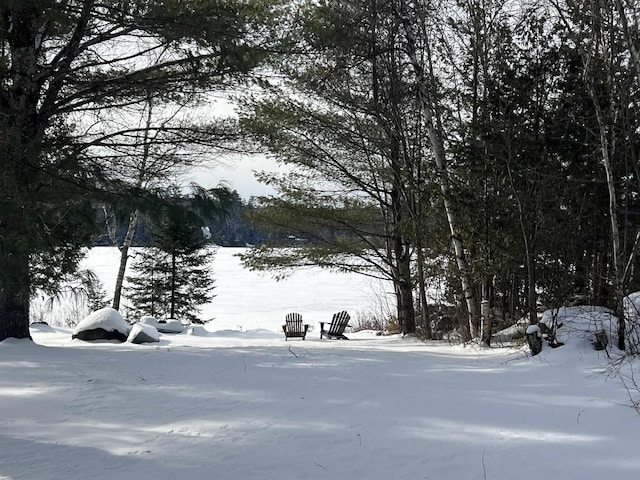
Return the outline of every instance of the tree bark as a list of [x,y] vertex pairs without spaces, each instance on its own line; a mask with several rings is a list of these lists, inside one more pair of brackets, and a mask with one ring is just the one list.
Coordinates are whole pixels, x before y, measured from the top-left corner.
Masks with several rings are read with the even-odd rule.
[[130,214],[127,232],[123,241],[123,245],[119,247],[120,255],[120,260],[118,272],[117,274],[112,307],[117,310],[120,308],[121,296],[126,268],[129,256],[129,250],[132,243],[138,221],[139,211],[135,210]]
[[[608,124],[603,110],[600,104],[600,98],[597,93],[594,83],[594,79],[590,69],[592,60],[590,52],[584,52],[583,55],[585,83],[595,109],[596,117],[599,128],[599,133],[601,157],[604,168],[609,201],[608,205],[611,234],[611,252],[613,259],[613,277],[616,313],[618,317],[618,349],[625,350],[625,336],[626,325],[623,304],[624,291],[622,275],[624,270],[622,256],[620,234],[618,225],[617,200],[615,182],[611,157],[615,149],[615,137],[610,142],[610,137],[613,126]],[[612,78],[608,76],[607,80],[611,96],[615,95]],[[610,122],[617,115],[612,110],[609,114]],[[613,100],[611,100],[609,109],[614,110]],[[592,44],[596,44],[594,39],[592,37]],[[594,35],[598,34],[594,30]]]
[[39,171],[42,129],[38,113],[39,86],[36,80],[37,66],[37,56],[35,40],[39,14],[33,2],[27,2],[18,10],[14,11],[10,20],[9,41],[12,62],[11,81],[5,80],[10,91],[3,99],[3,116],[7,117],[0,146],[3,164],[0,168],[1,183],[0,202],[0,299],[0,341],[10,337],[21,338],[30,338],[29,325],[29,314],[31,282],[29,260],[33,250],[31,235],[38,232],[30,232],[30,220]]
[[460,225],[455,212],[450,186],[449,174],[446,162],[446,156],[438,119],[434,112],[436,108],[429,92],[429,82],[424,68],[417,55],[417,39],[404,2],[400,2],[400,11],[396,12],[404,30],[405,52],[408,57],[416,78],[418,100],[421,105],[421,110],[431,145],[440,189],[451,237],[456,262],[461,278],[463,293],[469,317],[468,319],[470,336],[475,339],[478,334],[477,328],[478,310],[474,289],[460,231]]
[[481,314],[481,331],[480,335],[481,345],[488,347],[491,345],[492,331],[492,319],[489,296],[489,286],[488,282],[483,282],[482,289]]
[[170,291],[170,318],[175,320],[177,293],[177,255],[174,250],[171,254],[171,268]]
[[417,262],[418,282],[418,286],[420,306],[420,324],[423,329],[423,336],[427,339],[432,339],[433,335],[429,313],[428,299],[426,290],[424,266],[424,254],[421,247],[418,245],[417,252]]
[[11,248],[11,245],[4,245],[0,257],[0,267],[3,271],[0,283],[0,341],[10,337],[19,338],[30,338],[29,323],[30,282],[28,257],[24,255],[20,248]]

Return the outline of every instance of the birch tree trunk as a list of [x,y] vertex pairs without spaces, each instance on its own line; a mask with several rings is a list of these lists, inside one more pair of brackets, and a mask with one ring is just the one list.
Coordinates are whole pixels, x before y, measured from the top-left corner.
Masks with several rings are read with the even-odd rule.
[[600,137],[602,160],[605,171],[606,180],[609,199],[609,213],[611,228],[611,242],[614,271],[614,285],[616,308],[616,313],[618,316],[618,347],[621,351],[625,349],[625,321],[623,303],[624,292],[622,274],[623,270],[622,261],[620,234],[618,224],[617,206],[615,182],[612,166],[610,152],[613,147],[609,141],[608,128],[603,117],[603,113],[599,105],[592,82],[589,82],[588,90],[594,104],[600,132]]
[[[129,256],[129,250],[132,244],[140,213],[136,208],[130,215],[126,234],[122,245],[119,246],[120,256],[119,268],[117,274],[112,305],[114,309],[119,311],[125,274]],[[148,180],[147,165],[149,160],[151,147],[150,129],[152,128],[153,118],[153,100],[149,96],[146,103],[146,116],[144,120],[144,128],[142,134],[142,142],[143,150],[142,152],[136,180],[136,187],[142,188]],[[116,241],[114,235],[114,242]]]
[[446,162],[446,156],[436,107],[429,92],[433,74],[428,74],[418,57],[416,33],[409,17],[405,2],[401,0],[399,9],[396,13],[402,25],[405,40],[404,49],[414,73],[417,86],[417,93],[431,146],[443,203],[451,235],[451,239],[457,266],[460,273],[463,292],[468,312],[469,331],[472,338],[477,337],[478,333],[477,325],[478,315],[478,309],[475,294],[460,232],[460,225],[456,215],[451,193],[449,175]]
[[130,214],[127,232],[123,241],[123,245],[119,247],[120,253],[120,259],[118,272],[116,281],[112,306],[114,309],[119,310],[120,306],[121,296],[126,268],[129,256],[129,250],[132,243],[139,216],[139,210],[136,209]]
[[582,51],[584,74],[584,81],[593,104],[599,129],[599,134],[601,157],[604,168],[609,201],[608,207],[611,230],[611,243],[614,273],[613,278],[616,305],[615,309],[618,316],[618,349],[625,350],[625,322],[623,304],[624,293],[622,276],[623,266],[620,234],[618,224],[616,186],[612,164],[612,157],[615,150],[615,133],[612,131],[616,115],[615,105],[616,87],[610,69],[612,65],[608,65],[606,83],[609,96],[609,111],[605,113],[601,104],[601,98],[596,90],[593,68],[593,58],[598,48],[602,48],[601,54],[608,59],[613,56],[613,38],[609,37],[601,30],[603,24],[599,21],[594,23],[589,44],[590,51]]
[[432,339],[433,335],[429,313],[429,307],[427,294],[426,290],[424,266],[425,265],[424,254],[420,245],[417,246],[417,264],[418,286],[420,309],[420,323],[425,338]]

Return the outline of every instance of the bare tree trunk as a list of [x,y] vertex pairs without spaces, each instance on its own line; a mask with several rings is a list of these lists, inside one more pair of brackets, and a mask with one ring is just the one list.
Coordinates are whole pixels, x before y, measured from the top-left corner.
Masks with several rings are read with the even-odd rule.
[[2,137],[0,144],[0,246],[0,342],[8,338],[31,338],[29,326],[31,284],[30,257],[34,250],[30,229],[33,212],[33,197],[41,187],[37,185],[41,161],[43,128],[38,113],[39,89],[37,78],[38,74],[37,51],[34,40],[37,36],[35,28],[40,19],[37,7],[31,2],[25,2],[19,12],[5,11],[4,4],[2,14],[12,12],[11,28],[4,32],[3,47],[11,50],[8,56],[11,60],[10,77],[3,78],[2,113],[3,120]]
[[170,303],[170,318],[175,319],[176,308],[177,284],[176,278],[177,274],[177,260],[175,251],[171,253],[171,265],[170,296],[171,294]]
[[611,162],[610,151],[610,145],[607,133],[608,129],[604,123],[601,110],[598,104],[598,100],[592,85],[589,85],[589,91],[596,109],[596,113],[600,131],[600,136],[602,159],[604,165],[609,197],[609,213],[611,228],[611,242],[614,272],[614,285],[616,308],[616,313],[618,316],[618,347],[621,351],[625,349],[625,332],[626,328],[624,314],[623,301],[624,293],[622,276],[623,272],[620,242],[620,234],[618,224],[617,207],[615,183]]
[[418,58],[417,49],[417,39],[404,2],[400,2],[400,11],[396,12],[403,26],[405,43],[404,48],[414,72],[418,89],[418,98],[432,148],[438,180],[449,227],[457,266],[460,273],[463,292],[469,316],[468,320],[469,324],[470,336],[475,339],[478,333],[477,329],[478,311],[475,294],[460,232],[460,227],[453,204],[445,153],[441,134],[440,121],[434,113],[437,109],[429,92],[430,83],[426,75],[424,67]]
[[19,338],[31,338],[29,328],[30,276],[29,271],[28,256],[23,253],[20,248],[15,249],[13,245],[7,245],[0,249],[0,264],[4,270],[0,284],[0,342],[8,337]]
[[113,298],[112,307],[117,310],[120,308],[121,296],[126,268],[129,256],[129,250],[131,246],[138,221],[139,210],[135,209],[131,214],[129,218],[128,228],[122,246],[119,247],[120,255],[120,260]]
[[[116,281],[112,306],[114,309],[119,310],[120,306],[122,291],[126,269],[129,257],[129,250],[132,244],[140,213],[137,208],[130,214],[127,232],[121,246],[119,246],[120,256],[120,261]],[[147,179],[146,167],[150,157],[150,150],[151,144],[150,131],[153,121],[153,114],[154,106],[153,99],[149,96],[146,103],[147,109],[145,121],[145,126],[142,138],[143,151],[141,157],[141,163],[139,167],[136,183],[136,187],[142,187]],[[115,241],[115,234],[113,241]]]
[[481,344],[483,346],[489,347],[491,343],[492,333],[492,318],[490,304],[490,288],[489,284],[486,280],[482,285],[481,315],[481,330],[480,334]]
[[402,230],[405,210],[402,200],[404,196],[403,189],[400,154],[400,142],[397,134],[392,134],[391,147],[391,162],[393,182],[390,194],[391,199],[392,223],[391,227],[395,270],[397,274],[394,282],[400,302],[398,312],[398,320],[404,334],[415,334],[415,308],[413,302],[413,293],[410,262],[411,262],[409,246],[405,240]]
[[426,339],[431,339],[433,336],[429,314],[429,308],[425,282],[424,261],[424,254],[421,247],[418,245],[417,252],[417,263],[418,285],[420,308],[420,323],[423,329],[424,329],[423,334]]
[[415,308],[413,302],[413,291],[411,282],[410,261],[407,245],[401,247],[402,251],[400,257],[396,259],[398,266],[398,278],[396,282],[396,287],[398,291],[398,297],[401,302],[399,312],[403,335],[415,333]]

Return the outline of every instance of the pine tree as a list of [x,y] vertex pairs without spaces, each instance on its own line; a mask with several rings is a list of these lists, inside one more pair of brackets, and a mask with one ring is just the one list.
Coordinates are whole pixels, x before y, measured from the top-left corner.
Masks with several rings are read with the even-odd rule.
[[208,302],[213,298],[213,280],[210,268],[214,253],[207,245],[199,225],[193,223],[188,211],[182,204],[170,207],[162,219],[152,231],[152,246],[140,253],[134,264],[134,275],[127,278],[130,284],[128,295],[137,314],[185,320],[194,323],[205,323],[198,317],[199,306]]
[[421,118],[412,92],[411,73],[398,48],[398,25],[390,15],[391,1],[325,2],[308,6],[300,15],[300,42],[315,55],[291,55],[280,65],[284,79],[251,105],[243,123],[277,159],[292,167],[284,176],[269,181],[280,194],[265,201],[257,214],[266,223],[314,241],[286,252],[257,249],[244,257],[247,265],[272,269],[309,264],[385,277],[392,281],[396,297],[398,323],[405,334],[416,332],[412,260],[418,229],[414,218],[427,214],[424,206],[430,199],[430,185],[424,167],[427,140],[420,127]]

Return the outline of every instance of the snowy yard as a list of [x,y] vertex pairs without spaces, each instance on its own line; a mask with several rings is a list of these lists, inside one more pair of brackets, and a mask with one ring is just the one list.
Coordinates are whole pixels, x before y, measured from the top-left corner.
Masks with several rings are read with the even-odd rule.
[[[204,308],[204,316],[215,320],[186,334],[160,334],[160,343],[137,345],[126,343],[90,343],[71,339],[71,329],[32,325],[33,342],[10,340],[0,343],[0,480],[253,480],[345,479],[516,480],[638,478],[640,474],[640,419],[620,378],[606,375],[607,353],[595,351],[582,331],[589,325],[601,327],[611,320],[599,309],[576,315],[575,309],[561,312],[575,319],[564,324],[566,346],[556,349],[545,348],[540,356],[529,357],[527,348],[486,350],[393,336],[380,338],[370,331],[348,333],[350,341],[320,340],[318,321],[329,319],[332,312],[347,309],[356,319],[386,287],[355,276],[342,276],[324,271],[301,272],[281,283],[241,268],[234,249],[221,249],[214,262],[217,298]],[[117,251],[103,248],[92,250],[87,261],[110,291],[117,266]],[[280,325],[288,311],[299,311],[313,328],[306,340],[284,340]]]
[[350,334],[350,341],[320,340],[316,331],[306,341],[289,340],[269,330],[205,332],[196,335],[161,335],[160,344],[89,343],[71,339],[70,330],[37,325],[32,331],[35,342],[9,340],[0,344],[0,478],[9,480],[176,479],[280,480],[285,479],[452,479],[568,479],[637,478],[640,473],[639,418],[621,381],[603,374],[606,358],[582,341],[553,350],[547,347],[539,357],[527,357],[525,350],[479,349],[391,337],[376,337],[372,331]]

